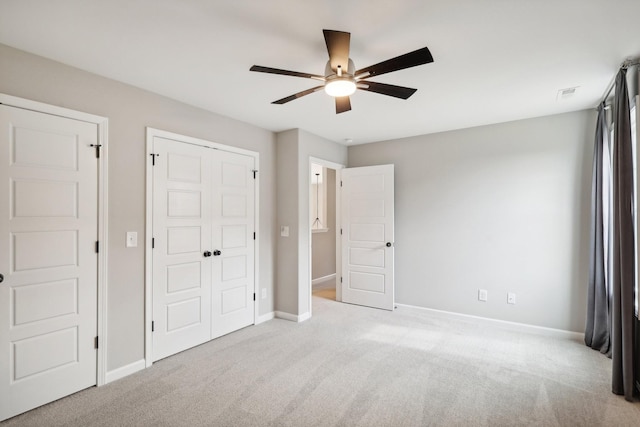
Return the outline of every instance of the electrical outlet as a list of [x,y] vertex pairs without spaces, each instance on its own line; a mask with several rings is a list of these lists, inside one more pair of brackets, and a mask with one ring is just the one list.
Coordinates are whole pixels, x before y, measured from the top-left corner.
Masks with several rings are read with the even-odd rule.
[[516,304],[516,294],[514,293],[508,293],[507,296],[507,303],[510,304]]
[[484,289],[479,289],[478,292],[478,300],[481,301],[486,302],[488,299],[488,291]]
[[261,293],[261,297],[262,299],[266,299],[267,297],[267,290],[266,288],[262,288]]

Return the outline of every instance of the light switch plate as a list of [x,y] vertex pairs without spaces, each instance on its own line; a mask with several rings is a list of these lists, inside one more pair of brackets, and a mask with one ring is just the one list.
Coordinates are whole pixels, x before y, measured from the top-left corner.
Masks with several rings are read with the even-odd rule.
[[284,237],[289,237],[289,226],[281,226],[281,236]]
[[137,236],[137,232],[127,232],[126,235],[126,247],[137,247],[138,243],[136,242],[138,241]]

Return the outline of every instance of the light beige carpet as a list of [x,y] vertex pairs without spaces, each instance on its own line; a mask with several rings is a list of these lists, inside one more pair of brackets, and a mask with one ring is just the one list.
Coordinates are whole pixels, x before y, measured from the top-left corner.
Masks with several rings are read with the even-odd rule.
[[150,368],[102,387],[88,389],[7,421],[6,426],[402,426],[640,426],[640,403],[630,403],[610,392],[610,360],[576,341],[515,332],[466,320],[445,319],[421,310],[402,308],[389,312],[333,302],[334,289],[321,288],[314,293],[313,318],[300,324],[277,319],[239,331],[156,363]]

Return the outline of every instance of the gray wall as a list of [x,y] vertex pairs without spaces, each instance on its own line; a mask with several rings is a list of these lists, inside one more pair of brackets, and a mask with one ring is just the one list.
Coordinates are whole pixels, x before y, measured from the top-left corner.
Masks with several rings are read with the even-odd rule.
[[[350,167],[395,163],[395,266],[396,302],[405,304],[567,330],[583,332],[585,317],[589,236],[590,181],[595,117],[591,110],[351,147],[348,151]],[[488,289],[488,302],[477,301],[478,288]],[[507,305],[507,292],[516,292],[517,305]]]
[[277,310],[294,315],[303,316],[310,313],[311,277],[309,205],[310,191],[310,157],[316,158],[343,165],[347,163],[347,147],[299,129],[277,133],[278,174],[277,183],[277,215],[279,225],[287,225],[290,229],[290,237],[278,237],[277,274],[278,285],[276,301]]
[[[312,233],[312,279],[321,278],[336,273],[336,228],[335,206],[336,208],[335,170],[327,168],[325,179],[327,191],[326,192],[326,201],[327,205],[326,214],[327,214],[325,227],[329,230],[326,232],[316,232]],[[310,195],[315,198],[315,193]]]
[[[259,302],[261,315],[273,311],[275,220],[275,135],[269,131],[180,103],[176,101],[5,46],[0,44],[0,92],[11,95],[107,117],[109,121],[108,157],[109,161],[109,202],[108,290],[108,337],[107,371],[113,370],[144,358],[144,249],[145,211],[145,127],[147,126],[259,152],[260,167],[259,270],[259,287],[267,289],[268,298]],[[140,244],[138,248],[125,248],[125,231],[138,231]]]
[[[277,273],[276,308],[280,311],[292,314],[297,314],[298,298],[298,288],[297,284],[298,272],[298,229],[297,225],[298,219],[298,170],[297,166],[298,160],[298,129],[277,133],[277,217],[278,221],[277,254]],[[283,226],[289,226],[289,237],[280,237],[279,228]]]

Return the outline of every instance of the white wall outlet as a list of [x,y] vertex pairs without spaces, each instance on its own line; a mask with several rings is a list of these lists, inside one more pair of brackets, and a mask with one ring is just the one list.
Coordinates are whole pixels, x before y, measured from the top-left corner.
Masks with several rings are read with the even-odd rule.
[[478,300],[486,302],[488,298],[488,291],[484,289],[479,289],[478,292]]
[[516,304],[516,294],[514,293],[508,293],[507,296],[507,303],[510,304]]
[[289,226],[281,226],[281,236],[284,237],[289,237]]
[[261,293],[261,297],[262,299],[266,299],[267,297],[267,290],[266,288],[262,288]]
[[127,232],[126,235],[126,247],[137,247],[138,243],[137,232]]

